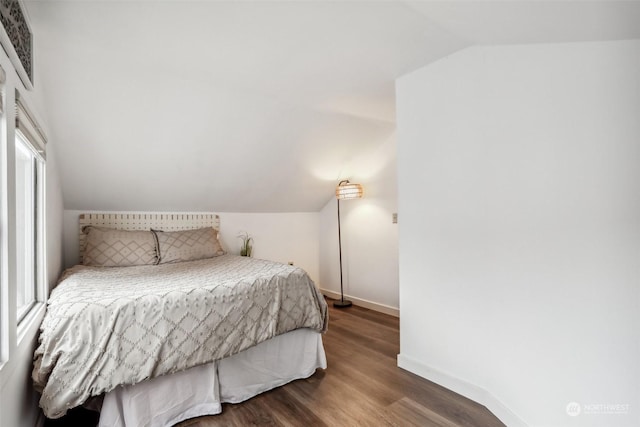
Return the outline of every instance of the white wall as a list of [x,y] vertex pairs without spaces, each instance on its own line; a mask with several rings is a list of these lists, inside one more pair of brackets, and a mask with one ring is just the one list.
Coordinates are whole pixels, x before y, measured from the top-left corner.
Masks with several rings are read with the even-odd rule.
[[[253,257],[266,259],[286,263],[290,261],[307,271],[314,282],[318,283],[319,273],[318,232],[318,213],[219,213],[221,225],[220,239],[224,248],[231,253],[239,254],[241,241],[237,236],[242,231],[248,232],[253,238]],[[64,210],[64,245],[65,253],[64,262],[67,268],[78,263],[78,218],[80,214],[92,211]]]
[[[397,80],[399,160],[401,354],[399,365],[485,402],[510,425],[551,426],[639,426],[640,416],[640,41],[469,48]],[[600,404],[619,404],[623,415],[588,414],[605,410]],[[583,412],[574,418],[567,415],[567,403],[580,403]]]
[[246,231],[254,238],[253,247],[253,257],[266,259],[286,263],[290,261],[305,270],[317,285],[319,277],[319,261],[318,242],[319,230],[318,213],[220,213],[221,223],[221,240],[225,249],[235,254],[239,254],[241,240],[237,237],[240,231]]
[[[31,379],[32,361],[40,322],[44,314],[44,306],[41,306],[36,316],[29,319],[19,337],[16,332],[16,311],[14,305],[10,304],[8,311],[3,300],[15,302],[15,237],[13,217],[16,209],[11,206],[6,214],[2,213],[3,226],[9,225],[7,247],[3,246],[0,252],[6,250],[8,255],[5,259],[8,274],[2,276],[2,286],[9,284],[7,292],[0,292],[2,307],[1,326],[8,339],[3,341],[3,356],[8,356],[0,366],[0,426],[33,427],[39,415],[38,402],[39,396],[33,389]],[[56,142],[50,138],[47,147],[46,180],[46,251],[47,277],[50,288],[62,271],[62,223],[63,209],[62,194],[55,148]],[[0,157],[7,161],[7,174],[13,173],[14,152],[13,148],[15,114],[14,109],[8,107],[14,104],[14,90],[18,88],[43,128],[47,129],[46,116],[42,107],[42,93],[37,83],[32,93],[25,90],[5,53],[0,48],[0,63],[7,74],[7,81],[4,89],[5,103],[4,125],[2,131],[7,147],[0,144],[5,152]],[[8,179],[6,199],[12,206],[16,196],[13,179]],[[0,177],[0,183],[4,182],[4,177]]]
[[[341,201],[340,205],[343,265],[343,281],[345,297],[352,300],[356,304],[397,315],[399,298],[398,281],[398,243],[397,224],[392,224],[392,214],[397,212],[396,138],[393,136],[387,140],[371,155],[353,161],[349,168],[352,174],[349,178],[351,182],[363,184],[364,194],[362,199]],[[340,278],[337,221],[337,200],[332,193],[329,200],[320,213],[320,287],[329,296],[336,297],[340,291]]]
[[54,143],[49,143],[47,149],[46,201],[47,219],[46,217],[47,235],[47,274],[48,282],[50,287],[56,282],[63,268],[63,217],[64,210],[61,184],[58,173],[58,163]]

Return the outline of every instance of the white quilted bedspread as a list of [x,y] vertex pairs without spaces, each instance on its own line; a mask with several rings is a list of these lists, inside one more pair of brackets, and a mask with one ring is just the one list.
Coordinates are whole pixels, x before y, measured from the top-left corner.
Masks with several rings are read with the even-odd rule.
[[224,255],[213,259],[153,266],[99,268],[76,266],[66,271],[61,281],[51,294],[34,357],[33,379],[36,389],[43,393],[39,404],[49,418],[60,418],[70,408],[80,405],[89,398],[109,391],[122,384],[134,384],[149,378],[175,372],[232,355],[282,333],[304,327],[324,331],[327,327],[327,312],[326,303],[308,275],[299,268],[273,262],[229,255]]

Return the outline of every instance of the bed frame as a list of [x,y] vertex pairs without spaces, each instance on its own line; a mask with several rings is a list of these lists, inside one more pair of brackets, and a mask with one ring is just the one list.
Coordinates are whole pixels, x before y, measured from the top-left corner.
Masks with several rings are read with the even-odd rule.
[[195,229],[207,227],[211,227],[219,232],[220,228],[220,220],[219,215],[212,213],[178,213],[174,212],[152,213],[110,212],[101,213],[90,213],[80,214],[79,219],[79,240],[80,262],[81,264],[86,246],[86,235],[82,231],[83,227],[90,225],[126,230],[148,230],[152,228],[165,231],[171,231]]

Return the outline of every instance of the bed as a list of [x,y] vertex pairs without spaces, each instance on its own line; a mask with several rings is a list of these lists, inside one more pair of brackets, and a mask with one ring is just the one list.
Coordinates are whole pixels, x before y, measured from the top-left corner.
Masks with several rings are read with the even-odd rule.
[[321,335],[327,328],[327,306],[316,286],[303,270],[289,265],[227,254],[218,242],[219,218],[213,214],[81,214],[80,251],[83,263],[66,270],[51,294],[34,356],[33,382],[42,395],[40,405],[48,418],[59,418],[73,407],[101,400],[100,426],[155,426],[172,425],[188,418],[219,413],[223,402],[238,403],[270,389],[313,374],[317,368],[327,368]]

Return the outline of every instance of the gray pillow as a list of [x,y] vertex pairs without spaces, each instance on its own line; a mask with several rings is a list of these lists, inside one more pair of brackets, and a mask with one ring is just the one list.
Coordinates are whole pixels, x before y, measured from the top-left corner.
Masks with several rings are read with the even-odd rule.
[[158,245],[159,264],[187,261],[191,261],[219,256],[225,253],[218,240],[218,231],[209,227],[199,229],[168,232],[164,232],[159,230],[152,230],[157,238]]
[[149,231],[131,231],[92,226],[85,226],[82,231],[86,234],[86,245],[83,257],[83,264],[89,266],[116,267],[157,264],[158,260],[154,235]]

